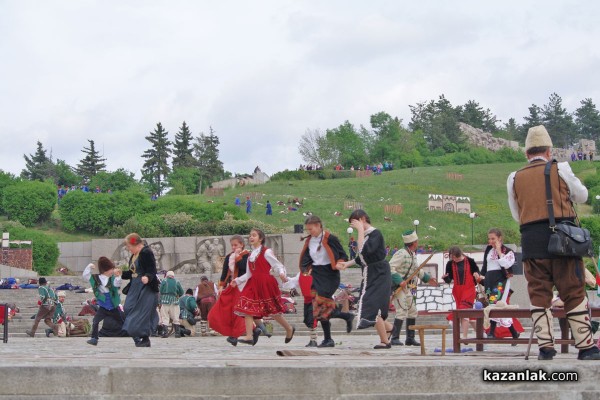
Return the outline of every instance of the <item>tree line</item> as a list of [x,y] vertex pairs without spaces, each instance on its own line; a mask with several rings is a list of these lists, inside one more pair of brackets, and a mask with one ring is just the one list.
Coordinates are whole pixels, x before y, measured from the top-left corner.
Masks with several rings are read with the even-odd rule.
[[542,124],[546,126],[556,147],[570,148],[580,139],[589,139],[598,143],[600,139],[600,114],[592,99],[588,98],[580,101],[580,106],[573,112],[568,112],[558,94],[552,92],[547,103],[541,106],[532,104],[520,125],[513,116],[503,123],[488,109],[484,109],[476,100],[470,100],[463,105],[454,106],[443,94],[436,99],[410,105],[411,119],[406,127],[402,120],[385,112],[380,112],[370,116],[370,127],[361,126],[357,127],[347,120],[337,127],[322,131],[318,129],[308,129],[301,137],[298,148],[303,161],[308,164],[326,167],[339,164],[347,168],[388,161],[399,167],[407,167],[423,165],[434,165],[438,162],[437,158],[450,154],[468,151],[470,147],[458,126],[460,121],[498,137],[524,144],[527,132],[530,127]]
[[71,187],[76,186],[97,187],[103,190],[124,190],[136,185],[141,185],[146,191],[160,195],[169,187],[173,194],[188,194],[199,193],[213,182],[229,177],[231,173],[224,171],[223,164],[219,159],[219,139],[211,126],[208,134],[200,133],[197,137],[193,136],[185,120],[171,142],[168,133],[160,122],[145,138],[149,146],[141,155],[143,162],[140,181],[136,181],[133,173],[122,168],[112,172],[106,171],[106,160],[96,147],[94,140],[88,139],[88,146],[82,149],[83,157],[76,166],[70,166],[62,159],[54,159],[39,140],[34,154],[24,154],[25,166],[20,175],[22,179],[37,181],[51,181],[56,185]]

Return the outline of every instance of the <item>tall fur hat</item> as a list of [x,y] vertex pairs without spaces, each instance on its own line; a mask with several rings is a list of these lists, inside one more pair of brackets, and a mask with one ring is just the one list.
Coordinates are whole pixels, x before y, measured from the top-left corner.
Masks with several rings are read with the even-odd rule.
[[410,231],[405,232],[402,236],[404,244],[409,244],[417,241],[418,239],[418,237],[415,231],[414,230],[410,230]]
[[166,273],[166,277],[169,277],[174,278],[175,276],[174,272],[171,270]]
[[552,141],[546,129],[543,125],[540,125],[529,128],[525,143],[525,150],[527,151],[532,148],[537,147],[553,147]]
[[98,259],[98,269],[101,274],[105,272],[115,268],[114,264],[111,260],[106,257],[103,256]]

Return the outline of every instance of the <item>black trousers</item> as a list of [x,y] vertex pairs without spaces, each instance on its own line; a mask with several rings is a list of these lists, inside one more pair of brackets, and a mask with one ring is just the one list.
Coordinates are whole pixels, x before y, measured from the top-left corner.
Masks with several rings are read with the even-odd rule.
[[118,307],[111,310],[108,310],[100,306],[93,319],[91,337],[97,339],[99,330],[99,323],[109,316],[117,320],[121,320],[121,316]]

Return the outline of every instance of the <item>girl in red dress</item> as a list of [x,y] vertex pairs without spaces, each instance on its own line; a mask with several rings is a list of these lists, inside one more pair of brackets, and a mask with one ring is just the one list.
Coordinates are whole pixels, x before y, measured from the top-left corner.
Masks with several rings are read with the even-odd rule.
[[[450,260],[446,265],[446,272],[442,279],[447,283],[455,282],[452,289],[452,294],[455,300],[456,309],[472,309],[475,301],[477,280],[480,278],[479,269],[476,263],[472,258],[465,256],[459,247],[454,246],[449,249]],[[465,318],[461,322],[461,327],[463,338],[467,338],[469,325],[470,323],[475,331],[475,322]],[[453,328],[458,330],[458,327]]]
[[230,282],[232,287],[239,286],[241,290],[240,298],[234,309],[235,313],[245,318],[246,336],[238,339],[238,343],[254,345],[256,341],[253,335],[254,319],[270,316],[284,328],[286,332],[285,343],[289,343],[292,339],[296,329],[286,321],[282,315],[286,311],[281,301],[281,294],[277,280],[270,274],[271,268],[276,268],[282,281],[287,282],[285,266],[279,262],[270,249],[264,246],[265,234],[257,228],[253,228],[250,233],[249,242],[253,249],[248,259],[246,273]]

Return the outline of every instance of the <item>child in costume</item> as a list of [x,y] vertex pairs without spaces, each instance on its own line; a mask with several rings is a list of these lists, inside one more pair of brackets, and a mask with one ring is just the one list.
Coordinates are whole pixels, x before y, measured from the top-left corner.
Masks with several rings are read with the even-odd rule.
[[95,265],[90,263],[85,269],[83,273],[83,277],[90,282],[99,308],[93,319],[92,327],[91,338],[87,343],[94,346],[98,344],[99,323],[109,316],[121,321],[121,315],[119,311],[120,301],[120,297],[119,290],[122,282],[120,269],[116,269],[112,261],[105,257],[100,257],[98,261],[98,268],[99,274],[93,274],[92,271],[96,269]]

